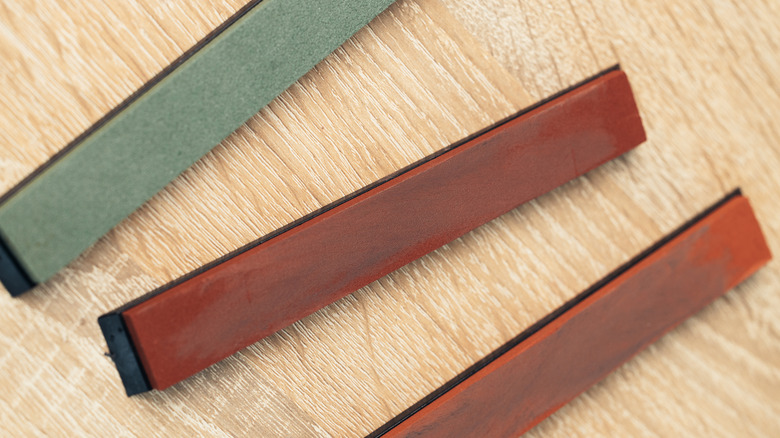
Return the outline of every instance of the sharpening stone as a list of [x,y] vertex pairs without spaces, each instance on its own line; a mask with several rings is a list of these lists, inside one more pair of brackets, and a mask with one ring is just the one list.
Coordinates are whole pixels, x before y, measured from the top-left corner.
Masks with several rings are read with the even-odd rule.
[[230,134],[391,4],[393,0],[264,0],[242,10],[219,32],[172,67],[145,90],[134,95],[109,117],[101,121],[0,200],[0,246],[9,262],[0,267],[0,279],[14,296],[51,277]]

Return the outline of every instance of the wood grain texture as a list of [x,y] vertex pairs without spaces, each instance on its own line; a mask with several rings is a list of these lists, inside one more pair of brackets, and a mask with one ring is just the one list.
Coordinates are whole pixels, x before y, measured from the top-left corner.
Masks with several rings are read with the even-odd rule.
[[633,149],[646,139],[629,83],[623,71],[612,71],[494,128],[390,180],[241,253],[120,312],[151,388],[165,389],[273,333],[450,242],[481,225]]
[[[368,433],[567,300],[734,187],[741,186],[750,198],[774,253],[779,252],[780,220],[774,201],[780,184],[776,114],[780,113],[778,6],[772,2],[657,2],[646,4],[498,0],[444,3],[460,22],[452,21],[435,1],[402,1],[346,45],[54,279],[20,301],[0,296],[0,424],[7,435],[358,436]],[[631,78],[650,140],[641,149],[510,213],[174,387],[129,400],[122,394],[94,317],[340,197],[526,105],[587,77],[619,61]],[[780,314],[780,270],[776,261],[529,432],[528,436],[775,436],[780,428]],[[23,100],[2,106],[2,135],[24,136],[30,126],[66,141],[90,122],[67,135],[69,112],[28,124],[16,117],[34,113]],[[43,27],[47,13],[2,33],[12,41],[43,39],[51,32],[78,36],[80,11]],[[36,142],[2,143],[10,150],[1,178],[22,177],[19,163],[47,156]],[[70,52],[70,64],[30,55],[39,78],[58,75],[77,81],[89,74],[78,67],[63,76],[58,72],[101,57],[80,58]],[[89,27],[121,28],[137,18],[106,13],[88,19]],[[169,15],[172,24],[210,13],[206,6]],[[118,38],[105,45],[141,57],[145,53]],[[67,86],[49,88],[53,107],[59,97],[78,95]],[[131,93],[120,84],[103,89],[95,94]],[[471,38],[472,33],[507,70],[509,75]],[[157,71],[165,62],[151,62],[137,68]],[[3,10],[31,3],[3,0]],[[19,79],[20,89],[42,91]],[[160,6],[176,8],[186,3],[177,1]]]
[[772,258],[763,235],[747,199],[738,194],[678,230],[636,260],[608,276],[606,282],[582,294],[555,312],[545,324],[444,393],[380,435],[390,437],[471,437],[475,436],[514,437],[524,433],[672,329],[757,271]]

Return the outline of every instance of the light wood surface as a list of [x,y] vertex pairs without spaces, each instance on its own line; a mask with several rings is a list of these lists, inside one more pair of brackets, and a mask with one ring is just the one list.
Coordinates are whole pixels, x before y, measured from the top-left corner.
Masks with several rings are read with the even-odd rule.
[[[750,198],[774,252],[778,253],[780,218],[774,197],[780,188],[777,117],[780,113],[779,5],[772,1],[718,2],[554,2],[401,0],[49,283],[18,300],[0,294],[0,426],[10,436],[51,435],[361,436],[375,428],[737,186]],[[171,389],[126,399],[95,322],[98,315],[488,124],[619,62],[630,76],[649,136],[648,143],[626,156],[504,216]],[[0,185],[12,185],[230,14],[242,2],[165,2],[155,9],[139,0],[120,7],[92,1],[87,13],[63,3],[3,0],[0,6],[0,55],[4,92],[0,99]],[[777,436],[780,428],[780,270],[775,262],[531,431],[529,436]]]

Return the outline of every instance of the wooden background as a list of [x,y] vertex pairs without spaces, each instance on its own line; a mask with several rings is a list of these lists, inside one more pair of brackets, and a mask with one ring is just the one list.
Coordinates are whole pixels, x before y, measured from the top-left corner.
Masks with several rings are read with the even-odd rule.
[[[780,127],[780,3],[771,0],[671,1],[400,0],[47,284],[17,300],[0,293],[0,428],[5,436],[363,436],[739,185],[751,200],[775,254],[780,254]],[[96,323],[99,315],[499,119],[619,62],[632,82],[650,140],[639,149],[504,216],[168,390],[126,399]],[[102,1],[0,0],[0,191],[9,188],[244,4],[245,0]],[[778,436],[780,426],[780,264],[773,263],[532,430],[529,436]]]

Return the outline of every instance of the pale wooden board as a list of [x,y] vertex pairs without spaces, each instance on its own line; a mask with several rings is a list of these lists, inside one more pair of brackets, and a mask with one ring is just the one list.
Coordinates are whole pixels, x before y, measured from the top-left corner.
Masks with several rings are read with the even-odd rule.
[[[778,224],[771,196],[777,189],[777,133],[771,116],[780,113],[776,86],[777,7],[766,3],[735,12],[721,11],[720,23],[706,19],[706,2],[684,9],[580,3],[447,1],[447,5],[520,82],[514,81],[432,1],[403,1],[374,23],[45,287],[20,300],[0,299],[6,309],[0,317],[0,424],[11,434],[77,434],[311,436],[356,436],[371,430],[740,183],[747,190],[777,253]],[[170,390],[125,400],[93,319],[98,314],[431,151],[528,103],[523,87],[537,100],[618,61],[622,62],[632,80],[652,140],[635,153],[503,217]],[[532,434],[584,435],[776,435],[780,393],[777,267],[773,265],[535,429]]]

